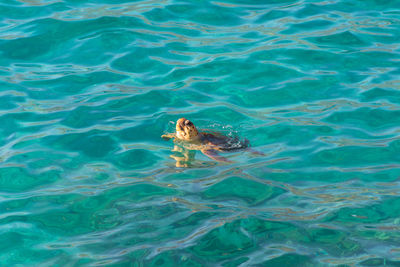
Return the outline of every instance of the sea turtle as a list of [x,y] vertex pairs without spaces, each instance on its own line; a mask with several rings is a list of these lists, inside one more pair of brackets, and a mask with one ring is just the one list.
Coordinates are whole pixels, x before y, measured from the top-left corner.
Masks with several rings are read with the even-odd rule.
[[199,132],[195,126],[191,121],[184,118],[179,118],[176,124],[176,133],[167,134],[160,136],[165,140],[174,139],[175,146],[173,151],[179,152],[184,156],[182,157],[171,156],[177,161],[176,166],[179,167],[187,167],[187,165],[194,157],[193,151],[198,150],[207,156],[214,160],[224,162],[229,162],[228,159],[219,155],[217,151],[223,151],[227,152],[241,149],[245,149],[249,147],[249,143],[248,140],[241,141],[238,137],[230,137],[217,133]]

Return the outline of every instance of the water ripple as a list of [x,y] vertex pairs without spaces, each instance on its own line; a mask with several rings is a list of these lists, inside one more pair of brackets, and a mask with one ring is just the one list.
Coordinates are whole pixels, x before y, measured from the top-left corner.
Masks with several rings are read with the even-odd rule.
[[[118,264],[210,266],[250,266],[383,265],[398,265],[399,183],[399,59],[400,16],[394,1],[312,1],[278,0],[260,3],[231,0],[206,2],[180,1],[90,1],[15,0],[0,4],[0,84],[3,89],[0,95],[0,164],[0,208],[4,211],[0,218],[0,234],[7,245],[0,245],[3,265],[25,264],[47,266],[66,264],[90,266]],[[197,152],[191,168],[175,168],[173,144],[163,141],[159,135],[173,130],[176,119],[183,116],[192,119],[198,127],[248,139],[253,149],[265,153],[261,155],[250,151],[225,154],[233,163],[220,164]]]

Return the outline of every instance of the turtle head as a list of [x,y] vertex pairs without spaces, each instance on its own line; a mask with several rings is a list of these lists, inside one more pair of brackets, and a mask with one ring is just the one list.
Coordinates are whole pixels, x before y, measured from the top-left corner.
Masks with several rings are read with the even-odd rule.
[[176,126],[176,134],[177,138],[182,140],[189,141],[195,140],[198,136],[199,134],[197,129],[191,121],[184,118],[181,118],[177,121]]

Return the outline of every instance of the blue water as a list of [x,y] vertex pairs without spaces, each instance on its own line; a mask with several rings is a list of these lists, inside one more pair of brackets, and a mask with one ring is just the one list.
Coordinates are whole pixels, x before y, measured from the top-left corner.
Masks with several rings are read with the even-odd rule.
[[[398,1],[362,0],[288,0],[254,1],[224,0],[220,1],[4,0],[0,3],[0,220],[0,266],[352,266],[400,266],[400,127],[400,6]],[[178,167],[174,158],[181,157],[183,152],[175,151],[173,141],[163,141],[159,136],[174,130],[174,124],[180,116],[192,120],[199,129],[208,129],[249,140],[253,149],[265,155],[242,151],[222,154],[232,162],[217,162],[197,151],[189,165]]]

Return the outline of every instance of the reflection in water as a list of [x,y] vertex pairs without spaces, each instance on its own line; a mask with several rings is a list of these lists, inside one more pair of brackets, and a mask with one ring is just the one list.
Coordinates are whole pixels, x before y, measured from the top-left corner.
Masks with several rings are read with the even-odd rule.
[[180,154],[178,155],[172,155],[169,157],[171,157],[176,160],[176,167],[190,167],[195,158],[194,158],[196,151],[190,150],[174,145],[174,150],[173,148],[172,152],[176,152]]

